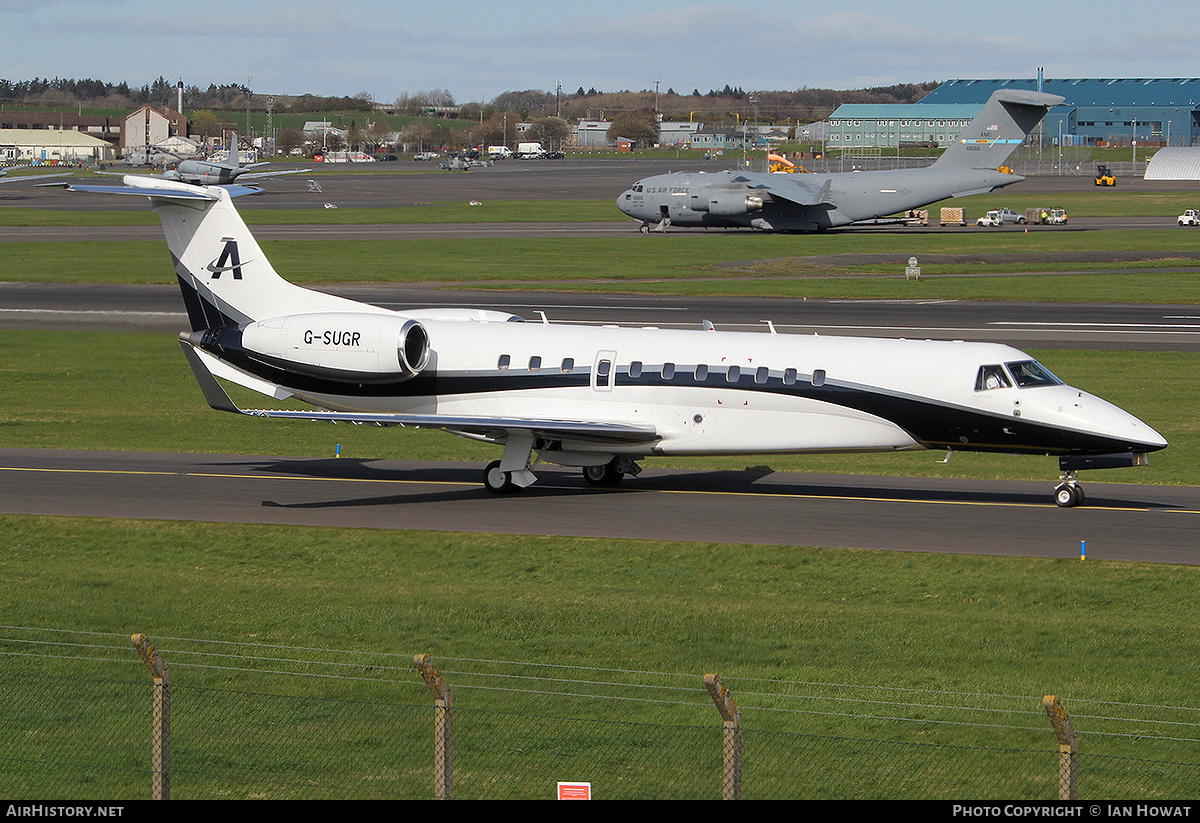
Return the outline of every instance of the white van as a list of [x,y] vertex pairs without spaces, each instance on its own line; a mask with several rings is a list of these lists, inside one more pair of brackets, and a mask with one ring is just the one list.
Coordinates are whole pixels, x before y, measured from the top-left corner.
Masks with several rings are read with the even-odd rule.
[[488,146],[488,155],[493,158],[512,158],[513,152],[506,146],[501,145],[497,146]]

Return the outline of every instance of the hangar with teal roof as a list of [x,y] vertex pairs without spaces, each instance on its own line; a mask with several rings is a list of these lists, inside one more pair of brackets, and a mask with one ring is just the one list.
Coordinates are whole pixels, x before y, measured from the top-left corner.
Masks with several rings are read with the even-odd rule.
[[[1061,105],[1053,107],[1043,122],[1043,140],[1048,144],[1076,145],[1128,144],[1135,138],[1139,145],[1200,146],[1200,78],[1098,78],[1094,79],[1040,80],[1040,91],[1065,97]],[[941,147],[956,139],[963,126],[970,121],[995,90],[1007,88],[1039,91],[1039,81],[1035,79],[948,80],[916,104],[849,104],[839,107],[830,117],[830,147],[896,147],[908,143],[935,143]]]

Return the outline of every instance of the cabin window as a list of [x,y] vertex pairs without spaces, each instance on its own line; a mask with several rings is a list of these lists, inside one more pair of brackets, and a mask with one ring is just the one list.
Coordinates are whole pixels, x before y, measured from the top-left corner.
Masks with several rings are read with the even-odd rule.
[[540,371],[542,364],[542,358],[539,356],[531,356],[529,362],[529,371],[534,372]]
[[767,384],[769,376],[769,371],[768,367],[762,366],[757,369],[755,373],[755,382],[758,384]]
[[811,382],[814,387],[819,387],[824,385],[826,380],[826,373],[824,369],[813,370]]
[[510,355],[506,354],[499,355],[498,364],[498,369],[503,371],[508,369],[510,365],[511,361]]
[[632,361],[629,366],[629,377],[634,379],[639,378],[642,372],[643,364],[639,361]]
[[663,364],[661,372],[663,380],[670,380],[673,378],[675,371],[675,364],[669,362]]
[[736,366],[730,366],[727,371],[726,378],[728,383],[737,383],[740,378],[740,367]]
[[783,383],[786,385],[794,385],[797,380],[798,374],[797,370],[794,368],[787,368],[783,374]]
[[707,377],[708,373],[708,366],[705,364],[700,364],[695,367],[694,374],[694,379],[698,382],[704,381]]
[[975,389],[977,391],[983,391],[1002,388],[1011,388],[1011,383],[1003,367],[998,364],[981,366],[978,372]]
[[1026,388],[1042,386],[1061,385],[1062,381],[1034,360],[1011,362],[1006,364],[1014,379],[1020,388]]
[[574,358],[563,358],[561,366],[561,371],[564,373],[571,373],[574,369]]

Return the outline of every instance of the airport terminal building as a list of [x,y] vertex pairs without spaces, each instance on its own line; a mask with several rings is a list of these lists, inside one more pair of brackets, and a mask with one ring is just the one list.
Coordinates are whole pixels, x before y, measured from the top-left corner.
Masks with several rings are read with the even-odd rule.
[[[1145,146],[1200,146],[1200,78],[1106,79],[1041,80],[1041,91],[1065,97],[1063,104],[1052,108],[1043,122],[1043,141],[1049,145],[1077,146],[1129,145],[1132,139]],[[948,80],[916,104],[849,104],[839,107],[830,117],[829,148],[895,148],[915,144],[947,146],[980,109],[995,90],[1006,88],[1039,91],[1037,79]]]

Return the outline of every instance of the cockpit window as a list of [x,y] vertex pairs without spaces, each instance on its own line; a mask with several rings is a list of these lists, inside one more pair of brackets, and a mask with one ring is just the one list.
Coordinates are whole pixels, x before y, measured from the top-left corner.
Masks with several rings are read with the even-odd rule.
[[981,366],[978,372],[975,391],[983,391],[1002,388],[1011,388],[1011,382],[1003,367],[999,364]]
[[1022,388],[1056,385],[1062,385],[1062,381],[1037,362],[1032,360],[1012,362],[1006,364],[1018,386]]

